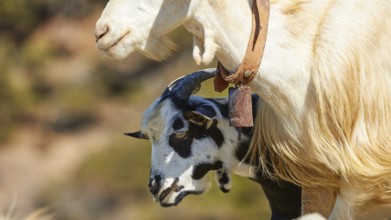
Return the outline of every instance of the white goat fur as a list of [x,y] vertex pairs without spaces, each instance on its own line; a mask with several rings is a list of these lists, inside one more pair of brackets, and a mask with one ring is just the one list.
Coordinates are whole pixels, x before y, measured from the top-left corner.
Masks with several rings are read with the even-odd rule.
[[[357,218],[371,207],[377,205],[391,204],[391,0],[372,1],[358,0],[271,0],[270,22],[263,61],[256,77],[251,84],[252,89],[264,100],[259,108],[253,141],[252,155],[269,155],[277,176],[283,179],[292,181],[306,188],[323,187],[330,191],[335,191],[338,196],[330,218],[335,219],[346,219]],[[133,2],[129,0],[111,0],[97,24],[97,36],[106,25],[109,31],[97,41],[97,46],[111,57],[123,58],[136,49],[155,59],[163,59],[168,53],[171,44],[164,45],[163,36],[181,24],[194,34],[194,46],[193,55],[196,63],[208,64],[216,56],[228,70],[233,71],[238,68],[244,56],[251,27],[251,10],[252,0],[238,0],[234,2],[227,0],[154,0]],[[265,158],[261,157],[260,162],[265,164]]]

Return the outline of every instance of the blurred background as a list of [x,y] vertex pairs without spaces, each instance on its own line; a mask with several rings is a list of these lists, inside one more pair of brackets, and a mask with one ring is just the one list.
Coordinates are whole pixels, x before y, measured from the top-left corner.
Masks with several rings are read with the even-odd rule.
[[[203,67],[196,67],[191,56],[192,36],[183,29],[176,30],[171,36],[179,46],[178,51],[168,60],[159,63],[149,60],[137,53],[122,61],[114,61],[104,57],[95,47],[94,26],[108,0],[0,0],[0,219],[27,219],[34,216],[38,219],[44,219],[41,212],[51,219],[72,220],[112,219],[116,220],[129,219],[151,220],[160,219],[203,219],[207,220],[222,219],[270,219],[270,211],[260,186],[245,178],[236,176],[233,180],[233,188],[229,194],[222,194],[214,183],[213,173],[209,174],[213,185],[210,191],[200,196],[187,196],[178,207],[163,208],[154,202],[147,187],[150,164],[150,145],[149,141],[135,140],[124,136],[123,132],[137,130],[143,112],[171,81],[182,75]],[[213,92],[211,81],[203,84],[200,96],[225,96]]]

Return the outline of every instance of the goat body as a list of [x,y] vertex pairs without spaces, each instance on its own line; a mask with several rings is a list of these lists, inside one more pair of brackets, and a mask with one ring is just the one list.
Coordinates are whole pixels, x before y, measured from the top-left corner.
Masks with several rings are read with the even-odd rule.
[[[314,192],[316,188],[323,188],[332,195],[337,195],[333,209],[319,210],[323,203],[320,199],[306,201],[308,205],[333,219],[347,219],[358,218],[375,206],[391,205],[391,16],[391,0],[369,1],[346,0],[270,0],[271,7],[267,39],[262,64],[250,87],[262,98],[258,110],[251,150],[253,162],[259,161],[265,173],[303,186],[303,191]],[[96,33],[98,47],[108,55],[117,58],[124,58],[135,49],[154,59],[162,59],[168,55],[173,46],[164,36],[180,25],[184,25],[194,36],[193,57],[197,63],[209,64],[215,56],[230,71],[236,71],[243,59],[250,33],[252,0],[239,0],[234,2],[227,0],[212,1],[204,0],[154,0],[148,1],[110,0],[97,24]]]

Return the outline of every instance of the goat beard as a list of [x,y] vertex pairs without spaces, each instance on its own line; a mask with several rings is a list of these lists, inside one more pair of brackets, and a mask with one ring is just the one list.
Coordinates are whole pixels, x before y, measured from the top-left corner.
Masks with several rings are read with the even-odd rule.
[[142,54],[149,58],[157,61],[161,61],[167,59],[174,52],[178,49],[178,47],[174,42],[169,39],[165,37],[158,37],[160,38],[152,39],[148,39],[148,40],[144,46],[140,51]]

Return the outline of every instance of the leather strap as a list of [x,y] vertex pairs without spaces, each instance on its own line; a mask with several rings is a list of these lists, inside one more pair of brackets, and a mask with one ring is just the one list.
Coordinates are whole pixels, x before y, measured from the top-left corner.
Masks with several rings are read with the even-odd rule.
[[227,70],[224,67],[219,61],[218,64],[218,68],[216,76],[214,82],[215,87],[215,91],[222,92],[228,87],[228,83],[232,83],[236,85],[245,85],[251,82],[257,73],[261,62],[265,46],[268,27],[269,16],[270,10],[270,5],[269,0],[253,0],[252,17],[252,29],[246,52],[242,63],[236,71],[236,72],[232,74]]

